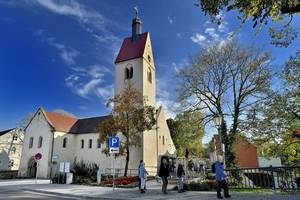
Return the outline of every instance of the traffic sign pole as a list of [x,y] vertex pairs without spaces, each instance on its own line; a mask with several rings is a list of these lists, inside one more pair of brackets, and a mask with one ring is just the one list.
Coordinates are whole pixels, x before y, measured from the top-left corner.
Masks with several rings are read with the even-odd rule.
[[35,184],[37,184],[37,180],[38,172],[39,165],[39,161],[38,160],[36,161],[37,163],[36,171]]
[[113,193],[115,190],[115,154],[113,154]]

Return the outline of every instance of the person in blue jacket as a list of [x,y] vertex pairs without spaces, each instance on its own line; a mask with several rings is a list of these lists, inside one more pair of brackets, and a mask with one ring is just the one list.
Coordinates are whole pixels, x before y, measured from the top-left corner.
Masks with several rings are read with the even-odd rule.
[[139,173],[139,177],[141,185],[140,186],[141,193],[145,193],[145,185],[147,177],[147,172],[145,168],[145,164],[143,161],[141,164],[140,162]]
[[222,187],[224,191],[224,197],[226,198],[230,198],[228,186],[226,179],[227,179],[226,171],[225,173],[224,168],[224,163],[221,161],[223,160],[221,156],[219,156],[217,161],[215,162],[213,167],[213,171],[215,171],[215,176],[217,184],[217,198],[221,199],[223,198],[221,193]]

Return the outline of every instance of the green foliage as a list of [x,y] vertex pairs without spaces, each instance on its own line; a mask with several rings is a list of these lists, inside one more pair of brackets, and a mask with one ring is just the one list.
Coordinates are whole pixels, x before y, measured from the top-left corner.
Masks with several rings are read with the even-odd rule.
[[296,38],[298,33],[295,28],[291,26],[291,22],[293,18],[294,13],[300,12],[300,2],[297,0],[277,0],[273,1],[263,0],[199,0],[199,4],[197,4],[205,14],[207,14],[216,18],[218,24],[222,23],[220,18],[218,18],[221,11],[225,8],[227,9],[227,12],[232,11],[237,11],[242,24],[246,22],[252,20],[254,29],[258,25],[258,31],[268,24],[270,20],[278,26],[269,28],[269,33],[272,39],[271,43],[277,46],[282,46],[286,47]]
[[202,153],[203,149],[201,143],[201,141],[204,135],[204,129],[203,120],[204,116],[203,113],[199,112],[190,112],[186,111],[182,113],[177,115],[174,119],[168,119],[167,122],[168,126],[170,130],[172,139],[177,150],[177,155],[180,156],[184,156],[188,158],[192,153],[193,153],[199,157]]
[[[110,99],[107,105],[109,106],[113,105],[112,114],[111,112],[112,117],[109,118],[103,122],[100,126],[100,140],[108,142],[108,137],[116,135],[117,133],[121,133],[123,137],[121,144],[120,155],[126,155],[126,161],[124,173],[124,176],[127,176],[128,165],[130,157],[130,152],[129,150],[131,146],[141,146],[141,133],[147,130],[151,130],[155,124],[156,120],[155,115],[155,107],[147,105],[147,99],[139,92],[129,84],[130,85],[126,85],[123,92]],[[103,152],[108,154],[108,149],[106,148]]]
[[78,162],[75,160],[73,164],[72,172],[74,177],[74,183],[81,184],[88,184],[93,183],[97,181],[97,175],[98,167],[96,163],[91,163],[82,161]]
[[283,71],[279,76],[284,83],[283,87],[276,91],[276,90],[269,94],[269,98],[262,104],[253,106],[253,107],[248,114],[246,123],[244,125],[244,130],[251,138],[255,142],[259,145],[261,154],[268,156],[280,156],[284,164],[289,165],[300,165],[300,156],[299,158],[300,150],[299,146],[300,142],[299,139],[293,139],[291,134],[293,131],[300,130],[300,52],[299,50],[293,58],[292,56],[288,62],[287,61]]

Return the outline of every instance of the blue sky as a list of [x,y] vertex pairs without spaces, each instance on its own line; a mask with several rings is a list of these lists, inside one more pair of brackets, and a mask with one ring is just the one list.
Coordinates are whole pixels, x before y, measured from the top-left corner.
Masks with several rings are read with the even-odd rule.
[[[194,0],[185,1],[179,0],[168,1],[164,0],[145,1],[139,0],[86,0],[22,0],[16,1],[0,0],[0,77],[0,130],[13,127],[30,112],[35,112],[38,107],[42,106],[48,111],[62,109],[79,117],[88,117],[108,114],[109,110],[105,106],[106,99],[113,95],[114,73],[114,60],[124,37],[131,36],[131,21],[134,15],[133,7],[137,5],[140,11],[140,16],[143,22],[143,31],[150,31],[157,71],[157,101],[164,106],[170,116],[174,116],[174,108],[181,107],[176,102],[176,81],[175,76],[176,70],[186,65],[189,57],[196,54],[203,47],[212,42],[223,42],[231,32],[237,30],[239,23],[235,14],[222,13],[223,22],[221,26],[215,26],[194,4]],[[257,37],[251,24],[245,24],[240,32],[236,34],[236,38],[243,44],[248,45],[254,44],[271,52],[275,64],[273,71],[282,68],[282,63],[295,53],[300,44],[299,38],[287,48],[277,48],[270,45],[267,30],[263,29]],[[296,27],[300,27],[299,16],[295,16],[293,22]]]

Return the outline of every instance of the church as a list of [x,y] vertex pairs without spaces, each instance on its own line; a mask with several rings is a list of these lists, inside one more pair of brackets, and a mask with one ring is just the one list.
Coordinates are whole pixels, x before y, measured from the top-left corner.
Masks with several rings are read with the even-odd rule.
[[[81,119],[53,112],[49,112],[40,107],[35,113],[25,129],[25,134],[19,170],[19,176],[24,177],[34,177],[37,172],[37,177],[42,178],[48,178],[52,177],[59,172],[59,166],[61,162],[68,162],[72,165],[75,161],[82,161],[97,164],[102,172],[104,172],[112,168],[112,158],[101,152],[106,147],[106,143],[101,143],[99,139],[99,123],[111,116],[101,116]],[[137,13],[132,22],[132,35],[124,39],[123,43],[115,60],[115,94],[120,94],[124,89],[126,84],[129,83],[139,91],[142,95],[148,99],[147,104],[156,107],[156,71],[149,31],[142,33],[142,22]],[[156,124],[153,129],[142,133],[142,144],[138,147],[131,147],[130,152],[130,159],[128,168],[136,171],[140,160],[144,160],[146,168],[149,172],[156,172],[160,157],[164,155],[174,154],[176,150],[171,137],[167,124],[164,110],[161,105],[156,111]],[[116,158],[115,165],[120,171],[124,170],[125,164],[125,156],[120,156]],[[42,159],[38,161],[38,171],[37,168],[37,162],[34,157],[37,153],[42,154]]]

